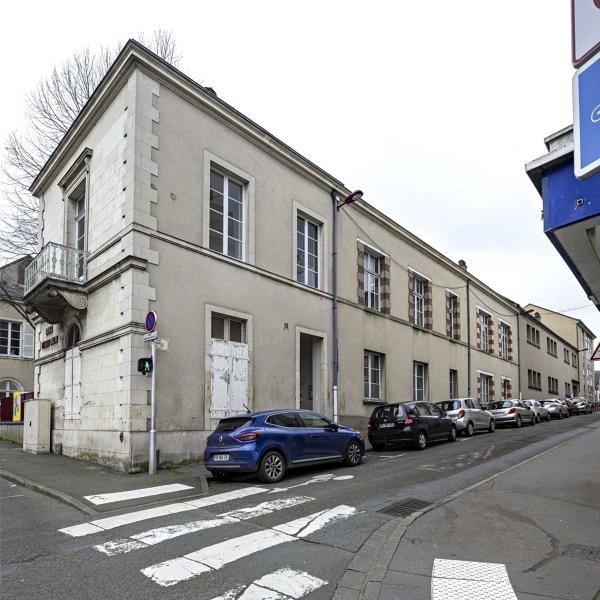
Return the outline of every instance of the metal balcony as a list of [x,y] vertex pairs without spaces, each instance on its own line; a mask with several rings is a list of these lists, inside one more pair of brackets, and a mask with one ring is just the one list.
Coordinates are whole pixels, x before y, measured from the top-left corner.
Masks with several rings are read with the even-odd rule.
[[48,323],[60,323],[66,309],[70,307],[80,310],[87,308],[87,295],[84,288],[87,278],[87,263],[88,253],[78,249],[64,246],[54,243],[48,243],[25,269],[24,301]]

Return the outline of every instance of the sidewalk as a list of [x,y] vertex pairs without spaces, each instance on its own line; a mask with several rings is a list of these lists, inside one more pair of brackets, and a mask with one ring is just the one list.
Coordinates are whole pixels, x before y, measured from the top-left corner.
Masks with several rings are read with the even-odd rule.
[[[372,536],[350,564],[337,589],[334,600],[366,599],[371,600],[435,600],[442,599],[515,598],[519,600],[578,599],[592,600],[600,597],[600,425],[589,431],[485,481],[437,502],[434,506],[400,520],[391,521]],[[507,596],[497,591],[487,596],[483,588],[495,585],[484,572],[503,571]],[[470,561],[470,564],[446,563],[447,560]],[[432,596],[432,575],[435,559],[436,569]],[[494,563],[494,568],[480,563]]]
[[[32,454],[23,452],[20,445],[0,440],[0,477],[28,487],[71,505],[88,514],[93,514],[154,503],[159,501],[198,497],[208,493],[207,472],[203,465],[191,465],[175,469],[161,470],[154,476],[146,474],[125,474],[94,464],[60,455],[48,454]],[[89,499],[85,497],[118,493],[121,495]],[[170,486],[157,490],[142,492],[133,490],[144,490],[159,486]],[[127,492],[134,497],[128,498]]]

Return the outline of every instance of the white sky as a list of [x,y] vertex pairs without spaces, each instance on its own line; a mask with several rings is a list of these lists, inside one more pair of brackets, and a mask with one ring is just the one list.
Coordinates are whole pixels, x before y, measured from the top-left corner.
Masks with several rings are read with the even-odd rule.
[[364,190],[366,199],[455,261],[465,259],[471,272],[500,292],[523,304],[532,302],[557,310],[589,305],[568,315],[579,317],[600,335],[600,316],[541,229],[541,200],[525,173],[523,164],[545,153],[543,138],[571,123],[570,2],[566,0],[469,0],[369,1],[339,0],[266,1],[127,2],[110,0],[95,4],[91,16],[81,2],[12,2],[3,4],[0,43],[3,91],[0,97],[0,137],[3,141],[11,129],[22,125],[23,98],[36,82],[77,48],[110,45],[158,28],[172,29],[183,57],[180,68],[199,82],[214,87],[218,95],[346,184]]

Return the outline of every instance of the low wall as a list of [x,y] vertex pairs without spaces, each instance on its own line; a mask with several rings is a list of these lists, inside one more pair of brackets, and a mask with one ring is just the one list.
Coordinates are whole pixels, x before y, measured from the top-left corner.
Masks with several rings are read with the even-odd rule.
[[0,423],[0,439],[11,441],[22,445],[23,441],[23,422],[16,422],[4,421]]

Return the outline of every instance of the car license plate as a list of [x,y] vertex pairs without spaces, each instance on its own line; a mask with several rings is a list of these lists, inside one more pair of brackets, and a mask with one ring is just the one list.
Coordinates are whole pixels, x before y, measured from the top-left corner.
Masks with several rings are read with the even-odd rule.
[[228,461],[230,456],[228,455],[230,454],[216,454],[214,455],[213,456],[213,460],[217,462],[226,461]]
[[395,424],[393,423],[384,423],[379,425],[379,428],[390,428],[394,427]]

